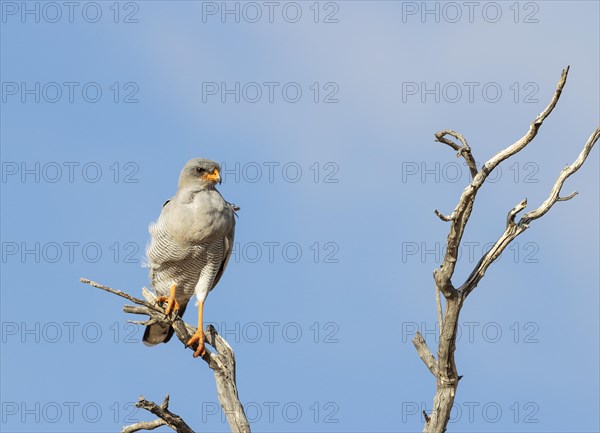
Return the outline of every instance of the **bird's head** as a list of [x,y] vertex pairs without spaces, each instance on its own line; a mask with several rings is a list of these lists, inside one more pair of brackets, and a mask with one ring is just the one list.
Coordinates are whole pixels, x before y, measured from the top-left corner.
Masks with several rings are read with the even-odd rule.
[[200,158],[196,158],[187,162],[180,174],[178,186],[179,189],[191,186],[194,186],[203,189],[212,188],[217,182],[221,184],[220,169],[220,165],[217,163],[211,160]]

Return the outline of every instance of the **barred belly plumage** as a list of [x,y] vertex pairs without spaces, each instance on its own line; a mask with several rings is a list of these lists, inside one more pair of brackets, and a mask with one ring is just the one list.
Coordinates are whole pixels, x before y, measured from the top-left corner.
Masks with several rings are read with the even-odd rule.
[[212,242],[202,243],[195,245],[183,246],[178,244],[165,229],[165,224],[159,220],[150,227],[151,241],[147,251],[150,268],[150,280],[153,288],[159,296],[168,296],[170,287],[173,283],[177,284],[176,299],[182,304],[186,304],[195,293],[204,300],[207,293],[213,288],[215,276],[218,272],[223,260],[223,239],[219,239]]

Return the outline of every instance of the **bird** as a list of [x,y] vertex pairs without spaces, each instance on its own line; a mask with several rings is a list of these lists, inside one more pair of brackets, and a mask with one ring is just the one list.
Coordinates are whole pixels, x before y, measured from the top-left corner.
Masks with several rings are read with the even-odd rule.
[[[203,325],[203,314],[204,304],[208,294],[219,282],[227,266],[232,250],[234,241],[236,212],[239,208],[225,200],[216,188],[216,184],[221,182],[220,165],[212,160],[201,158],[194,158],[187,162],[179,175],[178,186],[175,195],[164,203],[158,220],[149,226],[150,242],[146,251],[151,284],[157,296],[156,301],[160,304],[166,303],[165,313],[168,317],[173,312],[182,317],[192,296],[196,294],[198,313],[198,326],[196,331],[187,342],[186,346],[198,345],[193,357],[203,356],[206,352]],[[157,322],[146,326],[142,342],[150,346],[169,341],[174,331],[168,322]]]

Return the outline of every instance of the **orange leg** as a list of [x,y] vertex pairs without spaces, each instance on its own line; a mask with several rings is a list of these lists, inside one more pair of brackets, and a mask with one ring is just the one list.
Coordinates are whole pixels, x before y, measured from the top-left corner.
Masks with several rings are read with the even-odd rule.
[[176,290],[176,285],[177,284],[173,283],[170,289],[170,294],[168,298],[165,296],[161,296],[156,299],[157,303],[167,302],[167,307],[164,313],[168,316],[173,311],[178,312],[180,308],[179,304],[175,298]]
[[197,342],[198,346],[194,353],[193,357],[203,356],[206,352],[205,345],[204,347],[205,339],[203,329],[203,306],[204,302],[198,302],[198,327],[196,331],[186,344],[186,346],[190,346]]

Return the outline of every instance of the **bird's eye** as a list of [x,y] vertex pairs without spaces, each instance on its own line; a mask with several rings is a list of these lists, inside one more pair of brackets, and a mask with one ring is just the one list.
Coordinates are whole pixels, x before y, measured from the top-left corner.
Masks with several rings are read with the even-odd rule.
[[197,169],[195,169],[198,174],[201,174],[205,173],[206,170],[202,168],[198,167],[195,168]]

